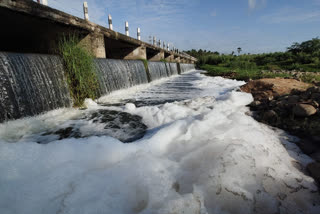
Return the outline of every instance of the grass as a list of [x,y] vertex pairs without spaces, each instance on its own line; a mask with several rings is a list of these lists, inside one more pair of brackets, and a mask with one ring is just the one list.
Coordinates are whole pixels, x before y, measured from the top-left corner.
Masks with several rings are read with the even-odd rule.
[[308,83],[319,82],[320,82],[320,75],[308,74],[306,74],[302,76],[301,79],[303,81]]
[[71,35],[70,37],[65,36],[60,40],[59,47],[59,51],[63,59],[66,71],[67,80],[68,82],[70,91],[73,98],[75,108],[83,105],[83,103],[86,98],[90,98],[95,99],[97,96],[99,85],[95,70],[94,62],[93,57],[89,52],[79,45],[79,39],[75,36]]

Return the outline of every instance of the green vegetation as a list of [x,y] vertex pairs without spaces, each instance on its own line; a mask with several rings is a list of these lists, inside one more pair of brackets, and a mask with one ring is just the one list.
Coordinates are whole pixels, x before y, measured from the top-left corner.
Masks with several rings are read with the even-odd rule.
[[74,106],[78,107],[83,105],[85,98],[90,98],[94,99],[97,97],[97,93],[99,86],[98,80],[96,74],[93,60],[93,56],[89,53],[82,47],[79,44],[79,39],[73,35],[68,37],[64,36],[61,40],[59,44],[59,51],[64,61],[65,66],[66,70],[66,74],[69,86],[74,102]]
[[257,69],[253,69],[237,68],[231,69],[227,67],[212,65],[205,64],[205,65],[200,66],[200,69],[208,71],[208,75],[217,76],[221,76],[235,79],[240,80],[248,81],[250,79],[271,78],[280,77],[284,78],[289,77],[290,77],[290,74],[283,73],[263,72],[261,70]]
[[[237,48],[238,56],[236,56],[234,51],[229,55],[221,54],[217,52],[205,51],[201,50],[196,51],[196,50],[187,51],[187,53],[197,58],[198,58],[197,67],[201,69],[209,71],[209,74],[214,75],[230,76],[233,78],[246,80],[249,79],[254,79],[268,77],[290,77],[289,71],[310,72],[314,72],[314,74],[307,74],[301,77],[302,80],[308,82],[320,80],[320,38],[314,38],[314,39],[300,43],[295,43],[284,52],[280,52],[264,54],[246,54],[240,55],[242,49],[241,47]],[[288,73],[280,72],[282,71],[286,71]]]
[[148,82],[151,82],[151,76],[149,70],[148,64],[148,60],[144,59],[140,59],[144,64],[144,65],[147,75]]

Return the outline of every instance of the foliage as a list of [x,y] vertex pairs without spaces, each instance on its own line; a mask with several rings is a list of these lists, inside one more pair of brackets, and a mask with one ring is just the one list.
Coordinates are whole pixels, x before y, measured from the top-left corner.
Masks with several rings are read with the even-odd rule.
[[74,106],[80,107],[86,98],[90,98],[95,99],[97,96],[97,92],[99,87],[98,80],[96,74],[92,55],[86,51],[83,47],[79,46],[79,39],[73,35],[68,36],[64,36],[60,41],[59,46],[59,51],[64,61],[65,66],[66,70],[66,74],[69,86],[74,102]]
[[197,58],[198,58],[197,66],[199,67],[204,64],[215,65],[219,65],[223,67],[237,68],[246,69],[253,69],[258,68],[262,70],[294,70],[310,72],[320,72],[320,38],[314,38],[314,39],[300,43],[295,43],[285,52],[280,52],[261,54],[244,54],[240,55],[241,47],[237,48],[238,56],[234,56],[234,50],[230,55],[220,54],[218,52],[214,52],[203,50],[197,50],[185,51],[189,54]]
[[193,49],[189,51],[183,51],[186,53],[196,58],[199,58],[204,56],[213,55],[219,55],[219,52],[213,52],[205,50],[199,49],[198,51],[194,49]]

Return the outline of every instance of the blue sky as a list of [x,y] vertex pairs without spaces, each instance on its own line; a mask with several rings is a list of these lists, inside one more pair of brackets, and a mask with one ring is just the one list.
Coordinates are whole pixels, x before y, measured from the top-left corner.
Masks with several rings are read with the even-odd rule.
[[[141,28],[142,40],[149,41],[149,35],[155,36],[163,41],[170,42],[176,47],[182,50],[195,49],[204,49],[226,53],[230,53],[241,47],[245,53],[259,53],[266,52],[283,51],[294,42],[299,42],[320,36],[320,0],[87,0],[89,7],[89,12],[90,20],[101,25],[107,26],[107,15],[110,13],[113,19],[114,30],[124,33],[124,25],[125,21],[129,22],[130,35],[135,38],[137,26]],[[84,0],[48,0],[50,6],[83,18],[82,5]]]

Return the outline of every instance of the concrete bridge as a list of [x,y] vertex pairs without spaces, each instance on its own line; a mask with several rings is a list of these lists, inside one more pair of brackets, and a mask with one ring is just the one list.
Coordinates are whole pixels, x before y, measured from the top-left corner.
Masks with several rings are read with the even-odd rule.
[[0,51],[4,51],[26,53],[43,53],[54,54],[58,52],[58,44],[63,35],[77,35],[80,39],[80,43],[97,58],[126,59],[145,59],[151,61],[155,61],[166,60],[172,62],[191,63],[195,63],[197,59],[186,54],[168,50],[139,40],[114,31],[96,24],[88,20],[82,19],[60,11],[37,3],[31,0],[0,0],[0,23],[1,29],[0,38]]

